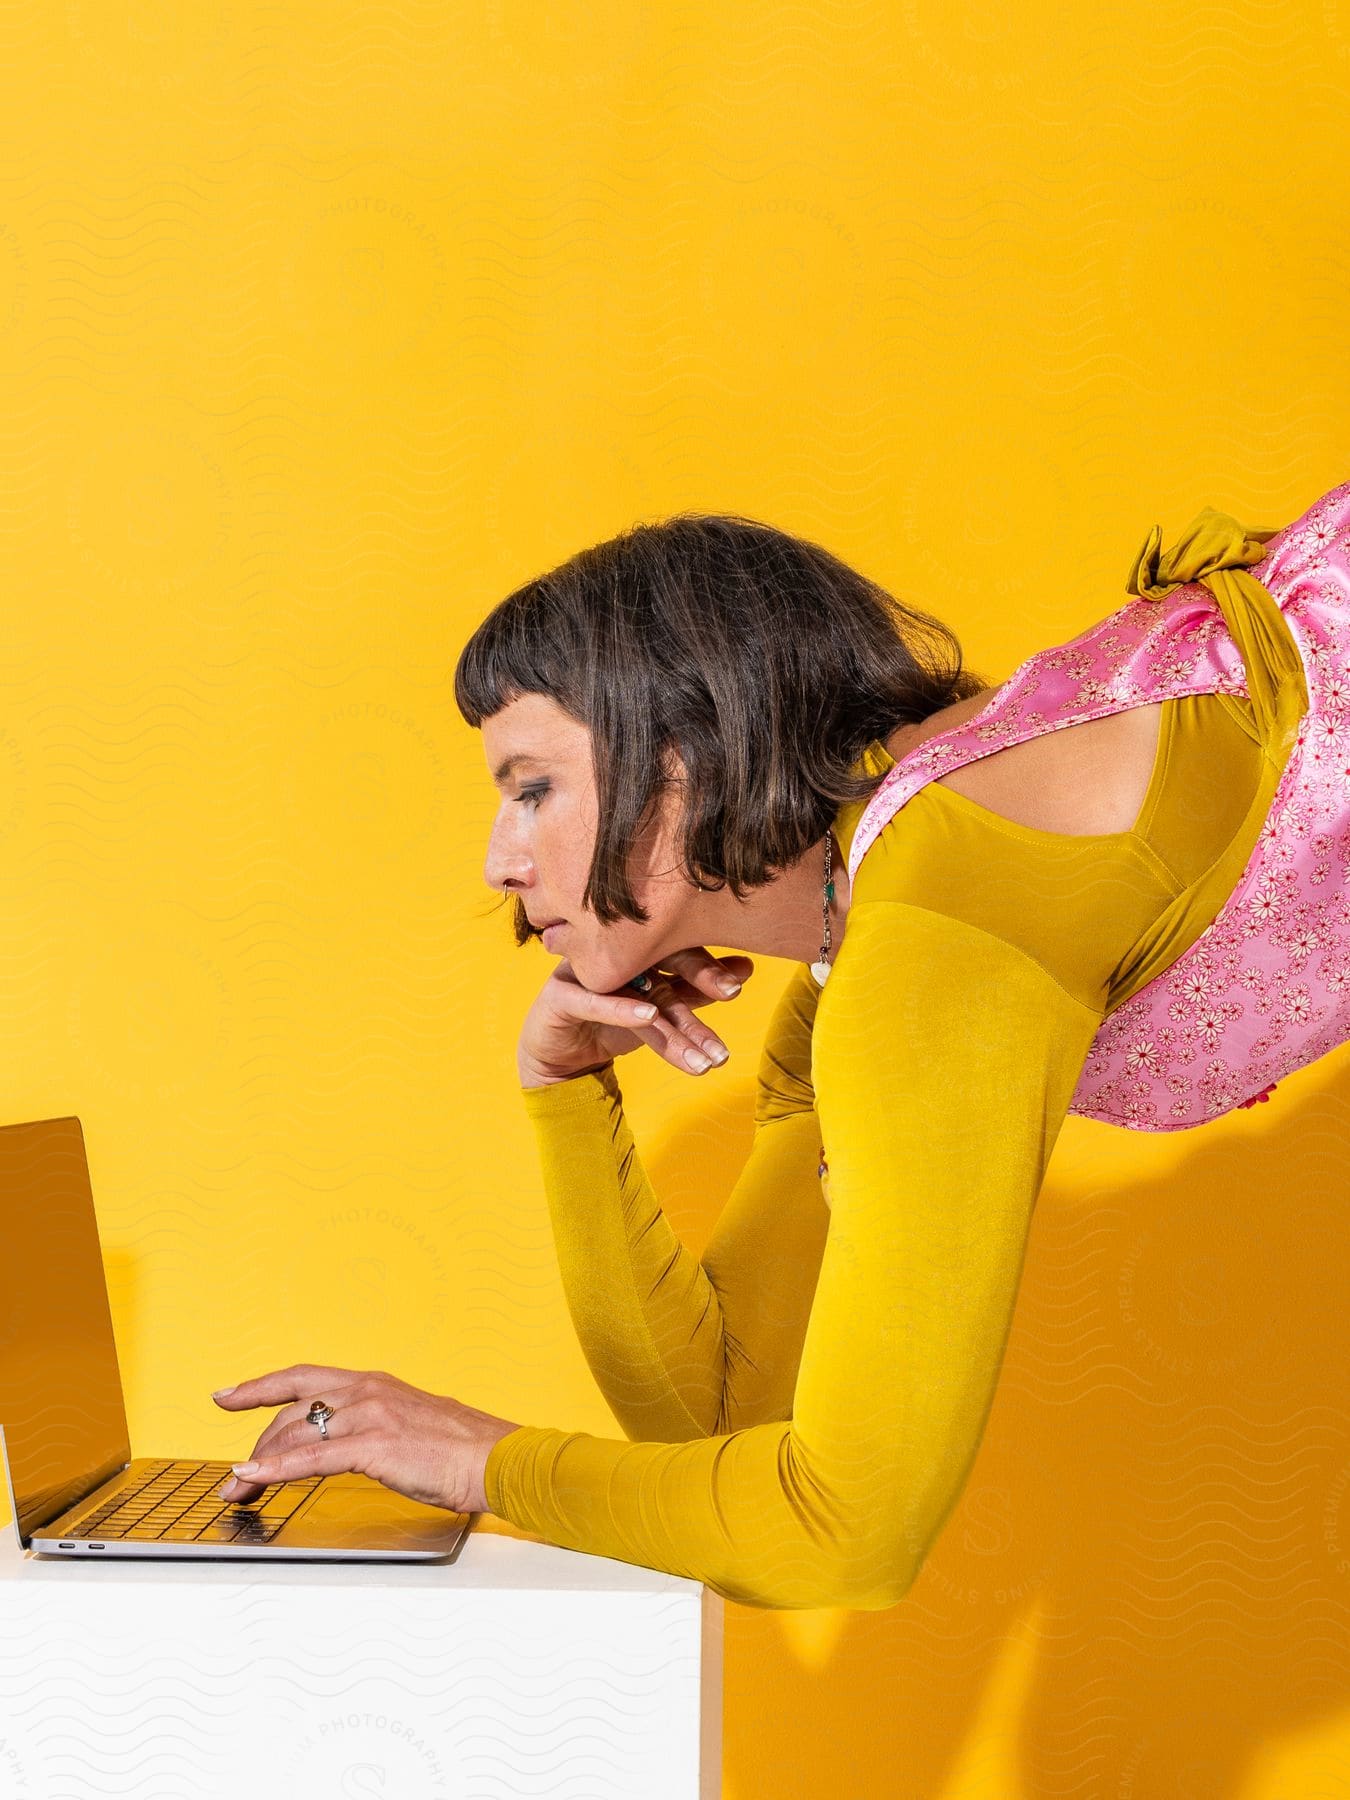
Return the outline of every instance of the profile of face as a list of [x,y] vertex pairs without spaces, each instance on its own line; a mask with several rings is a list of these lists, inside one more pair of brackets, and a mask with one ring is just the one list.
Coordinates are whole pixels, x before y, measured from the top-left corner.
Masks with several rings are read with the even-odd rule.
[[547,695],[523,694],[481,723],[485,755],[501,797],[489,841],[484,870],[486,884],[518,899],[536,927],[563,921],[546,939],[550,954],[565,958],[578,983],[595,992],[612,992],[677,948],[700,942],[694,911],[701,894],[682,869],[678,849],[679,785],[663,788],[653,818],[634,843],[628,872],[634,895],[649,915],[647,923],[623,919],[604,924],[581,905],[599,825],[590,730]]

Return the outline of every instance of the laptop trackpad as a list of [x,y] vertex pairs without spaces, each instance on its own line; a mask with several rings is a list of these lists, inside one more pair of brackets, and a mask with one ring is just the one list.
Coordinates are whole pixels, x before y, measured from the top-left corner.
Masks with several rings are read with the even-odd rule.
[[354,1474],[327,1477],[312,1501],[287,1523],[276,1540],[280,1546],[341,1549],[412,1549],[453,1551],[470,1516],[422,1504],[401,1496],[369,1477]]

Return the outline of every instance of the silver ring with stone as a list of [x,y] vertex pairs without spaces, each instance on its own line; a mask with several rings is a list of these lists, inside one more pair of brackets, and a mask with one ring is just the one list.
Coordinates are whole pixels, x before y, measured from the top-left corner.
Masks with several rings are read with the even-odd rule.
[[317,1426],[321,1436],[326,1439],[328,1435],[327,1422],[334,1414],[334,1409],[324,1401],[317,1400],[312,1402],[306,1415],[306,1419]]

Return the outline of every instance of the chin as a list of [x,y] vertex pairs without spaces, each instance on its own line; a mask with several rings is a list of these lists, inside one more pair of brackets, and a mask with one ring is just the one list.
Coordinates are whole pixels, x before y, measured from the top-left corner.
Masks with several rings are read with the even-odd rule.
[[576,980],[584,987],[593,992],[605,994],[622,992],[628,982],[649,965],[643,964],[633,970],[604,956],[591,957],[583,948],[579,955],[568,954],[568,960]]
[[583,949],[578,956],[568,952],[568,961],[576,980],[590,991],[603,994],[613,992],[621,983],[621,978],[617,979],[613,970],[604,958],[593,958]]

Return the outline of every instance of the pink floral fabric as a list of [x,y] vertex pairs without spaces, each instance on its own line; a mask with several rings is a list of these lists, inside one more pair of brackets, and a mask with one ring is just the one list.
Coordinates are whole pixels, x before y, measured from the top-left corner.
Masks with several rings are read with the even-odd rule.
[[[1181,544],[1159,563],[1156,527],[1131,573],[1132,601],[1064,646],[1044,650],[1021,664],[974,719],[920,745],[888,771],[858,822],[848,858],[850,881],[883,827],[927,781],[985,755],[1053,730],[1165,699],[1214,692],[1248,695],[1248,672],[1217,600],[1216,587],[1236,605],[1248,604],[1223,571],[1242,570],[1269,595],[1298,647],[1308,693],[1275,701],[1297,725],[1297,739],[1247,866],[1215,920],[1185,953],[1102,1020],[1069,1106],[1070,1112],[1141,1131],[1183,1130],[1266,1099],[1278,1081],[1350,1039],[1350,488],[1350,481],[1331,490],[1281,532],[1248,534],[1228,516],[1206,508]],[[1269,672],[1252,668],[1252,701],[1271,705]]]

